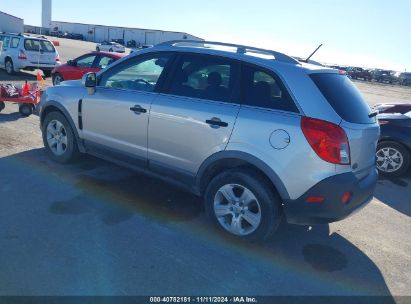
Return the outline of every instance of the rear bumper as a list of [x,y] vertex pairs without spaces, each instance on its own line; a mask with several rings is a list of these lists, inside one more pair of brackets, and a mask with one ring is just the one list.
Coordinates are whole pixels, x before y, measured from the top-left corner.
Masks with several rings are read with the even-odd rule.
[[[288,222],[295,224],[308,225],[325,223],[329,223],[341,220],[349,216],[363,207],[372,200],[378,177],[377,171],[374,168],[369,175],[361,180],[358,180],[353,173],[346,173],[333,176],[323,180],[317,184],[296,200],[286,200],[284,203],[284,211]],[[321,203],[309,203],[305,200],[310,196],[322,196],[326,199]],[[347,192],[351,192],[351,199],[345,204],[342,203],[342,197]]]

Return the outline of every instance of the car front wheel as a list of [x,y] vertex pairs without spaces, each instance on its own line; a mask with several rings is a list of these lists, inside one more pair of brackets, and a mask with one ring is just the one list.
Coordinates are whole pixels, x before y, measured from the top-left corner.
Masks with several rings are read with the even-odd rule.
[[376,156],[377,156],[377,168],[381,174],[386,176],[393,177],[397,177],[402,175],[408,171],[410,164],[410,155],[407,149],[402,145],[396,142],[388,141],[378,144]]
[[60,83],[64,81],[64,79],[61,74],[57,73],[56,72],[53,76],[52,81],[54,86],[56,86],[60,84]]
[[205,192],[204,198],[207,214],[215,224],[225,231],[231,234],[241,238],[253,240],[266,240],[275,232],[282,218],[281,200],[264,177],[252,170],[246,169],[232,169],[224,172],[212,179]]
[[45,117],[43,125],[42,132],[43,142],[46,148],[47,153],[54,161],[62,163],[66,163],[71,161],[78,157],[80,153],[77,144],[75,136],[71,127],[64,115],[59,112],[51,112]]

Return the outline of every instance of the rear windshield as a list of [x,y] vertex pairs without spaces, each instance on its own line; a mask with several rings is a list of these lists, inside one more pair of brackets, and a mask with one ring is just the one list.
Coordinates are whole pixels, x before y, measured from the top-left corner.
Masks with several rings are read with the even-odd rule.
[[350,123],[366,124],[375,122],[375,118],[370,118],[369,115],[372,111],[366,102],[365,102],[356,86],[352,83],[350,79],[344,75],[334,74],[318,73],[316,74],[311,74],[310,76],[329,103],[341,118]]
[[29,51],[36,51],[51,52],[55,52],[55,49],[52,43],[46,40],[28,39],[26,39],[24,45],[26,50]]

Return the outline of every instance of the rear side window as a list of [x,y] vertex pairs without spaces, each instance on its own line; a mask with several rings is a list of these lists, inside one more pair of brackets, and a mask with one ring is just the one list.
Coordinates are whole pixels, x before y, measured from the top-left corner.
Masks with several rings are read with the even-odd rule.
[[53,46],[51,42],[45,40],[27,39],[26,38],[24,45],[24,46],[27,51],[36,51],[51,52],[55,52],[54,46]]
[[278,78],[278,77],[269,72],[256,67],[245,65],[243,71],[243,104],[262,108],[294,112],[298,112],[298,109],[287,92],[284,86]]
[[10,45],[11,48],[17,48],[19,44],[20,40],[20,38],[13,37],[15,38],[12,38]]
[[334,74],[318,73],[309,75],[311,78],[332,107],[341,118],[346,121],[351,123],[366,124],[375,122],[375,117],[370,119],[369,115],[371,110],[367,103],[365,102],[356,86],[351,82],[349,78],[344,75]]
[[177,68],[176,74],[171,84],[170,94],[195,98],[226,102],[230,102],[233,98],[234,88],[236,80],[237,70],[238,66],[236,62],[219,57],[199,55],[193,55],[189,54],[184,56],[180,61]]

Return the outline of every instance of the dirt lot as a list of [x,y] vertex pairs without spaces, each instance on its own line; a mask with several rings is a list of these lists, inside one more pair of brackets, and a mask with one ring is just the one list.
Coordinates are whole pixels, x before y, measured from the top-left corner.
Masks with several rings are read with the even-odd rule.
[[[246,244],[220,234],[206,221],[201,203],[197,198],[157,181],[91,157],[86,157],[77,163],[67,166],[59,165],[49,160],[44,153],[37,117],[22,118],[17,112],[17,105],[9,104],[0,115],[0,247],[0,295],[215,295],[219,294],[242,295],[377,295],[393,296],[411,295],[411,245],[409,236],[411,231],[411,176],[393,180],[379,180],[374,200],[356,215],[338,223],[314,226],[311,230],[306,227],[283,224],[275,238],[265,244]],[[381,102],[411,101],[411,88],[356,82],[370,104]],[[74,57],[94,46],[85,43],[70,53],[65,48],[73,41],[64,41],[59,50],[63,56]],[[0,70],[0,81],[12,80]],[[32,77],[25,73],[15,76],[14,80]]]

